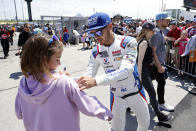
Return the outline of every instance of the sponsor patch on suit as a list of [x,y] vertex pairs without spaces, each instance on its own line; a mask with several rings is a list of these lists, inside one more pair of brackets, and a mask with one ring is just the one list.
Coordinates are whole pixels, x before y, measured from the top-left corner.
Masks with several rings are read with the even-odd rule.
[[110,63],[108,58],[104,58],[104,64],[109,65],[107,64],[111,64]]
[[113,51],[112,54],[113,56],[117,56],[122,55],[121,50],[116,50],[118,51]]
[[120,57],[116,57],[115,56],[114,61],[119,61],[123,59],[123,57],[121,56]]

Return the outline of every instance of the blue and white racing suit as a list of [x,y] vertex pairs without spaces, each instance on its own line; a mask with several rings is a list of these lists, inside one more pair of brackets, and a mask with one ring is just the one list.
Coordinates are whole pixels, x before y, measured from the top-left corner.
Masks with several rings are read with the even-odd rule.
[[[133,73],[137,55],[137,44],[136,39],[128,36],[122,36],[114,34],[115,39],[113,43],[109,47],[97,44],[97,46],[93,48],[89,63],[85,74],[86,76],[95,77],[97,85],[110,85],[111,90],[114,95],[111,99],[112,100],[111,105],[111,109],[114,116],[112,120],[112,131],[124,131],[126,121],[126,111],[129,106],[132,111],[136,114],[138,125],[137,131],[147,131],[148,129],[150,119],[148,107],[147,103],[144,96],[139,93],[135,95],[130,96],[124,99],[120,98],[123,96],[138,91],[138,83],[135,79]],[[96,74],[100,65],[104,68],[106,74],[96,76]]]

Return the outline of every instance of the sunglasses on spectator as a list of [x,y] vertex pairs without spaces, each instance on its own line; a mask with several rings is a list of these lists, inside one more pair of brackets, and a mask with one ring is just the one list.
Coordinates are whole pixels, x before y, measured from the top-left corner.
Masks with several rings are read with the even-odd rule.
[[55,35],[53,35],[51,39],[49,41],[48,45],[52,45],[50,44],[53,43],[55,41],[59,41],[58,37]]
[[99,37],[103,35],[102,30],[107,27],[102,27],[104,28],[99,29],[95,32],[90,32],[90,35],[93,37]]

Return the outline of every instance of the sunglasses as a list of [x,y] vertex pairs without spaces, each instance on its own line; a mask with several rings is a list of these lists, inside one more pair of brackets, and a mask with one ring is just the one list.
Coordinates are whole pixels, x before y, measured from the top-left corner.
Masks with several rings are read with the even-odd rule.
[[102,27],[104,28],[99,29],[95,32],[90,32],[90,35],[93,37],[99,37],[103,35],[102,30],[107,27]]
[[59,41],[58,37],[55,35],[53,35],[51,39],[49,41],[48,45],[50,45],[55,41]]

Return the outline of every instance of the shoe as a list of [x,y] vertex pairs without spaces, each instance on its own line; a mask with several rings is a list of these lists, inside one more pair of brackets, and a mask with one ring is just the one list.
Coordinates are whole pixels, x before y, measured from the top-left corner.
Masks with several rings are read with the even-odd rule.
[[4,56],[4,59],[7,59],[8,56]]
[[21,53],[23,52],[19,52],[14,55],[16,56],[23,54]]
[[18,56],[19,54],[20,53],[15,53],[15,56]]
[[189,87],[188,89],[189,93],[196,95],[196,87]]
[[169,115],[167,115],[162,112],[158,112],[160,113],[157,113],[157,115],[159,122],[164,122],[169,121],[173,118]]
[[129,106],[127,109],[128,112],[131,112],[131,108]]
[[128,107],[127,110],[128,113],[132,116],[136,116],[135,113],[131,110],[132,109]]
[[174,107],[168,105],[164,103],[165,104],[159,104],[159,109],[162,110],[170,112],[174,112]]

